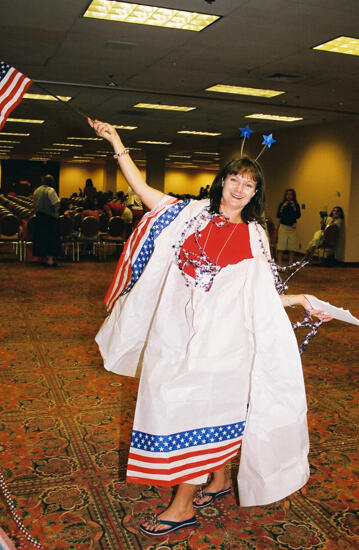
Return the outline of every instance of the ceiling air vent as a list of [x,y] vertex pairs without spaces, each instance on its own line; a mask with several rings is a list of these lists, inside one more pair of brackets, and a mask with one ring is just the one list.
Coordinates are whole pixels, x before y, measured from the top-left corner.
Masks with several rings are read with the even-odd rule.
[[274,74],[265,75],[265,78],[269,80],[281,82],[289,82],[301,80],[305,78],[305,75],[290,73],[272,73]]
[[119,41],[115,40],[110,40],[106,42],[106,47],[109,48],[126,51],[130,50],[136,47],[137,43]]

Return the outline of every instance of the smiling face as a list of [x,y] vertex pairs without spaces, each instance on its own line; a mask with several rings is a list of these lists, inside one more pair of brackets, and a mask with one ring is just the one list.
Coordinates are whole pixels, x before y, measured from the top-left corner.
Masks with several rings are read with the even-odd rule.
[[220,211],[233,222],[237,222],[242,221],[241,216],[241,212],[243,209],[250,201],[255,194],[256,190],[256,183],[249,171],[245,171],[237,174],[228,174],[223,181],[223,185],[221,205]]

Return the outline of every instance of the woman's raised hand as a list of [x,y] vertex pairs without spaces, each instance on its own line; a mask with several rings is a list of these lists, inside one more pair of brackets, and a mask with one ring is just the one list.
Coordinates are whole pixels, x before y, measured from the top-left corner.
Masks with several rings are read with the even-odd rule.
[[112,143],[117,139],[119,139],[117,132],[111,124],[94,119],[88,118],[88,123],[94,130],[98,136],[103,138]]

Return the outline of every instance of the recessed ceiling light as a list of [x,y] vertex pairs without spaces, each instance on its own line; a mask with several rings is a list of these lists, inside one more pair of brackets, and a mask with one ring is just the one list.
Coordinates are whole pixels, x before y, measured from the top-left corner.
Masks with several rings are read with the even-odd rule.
[[171,105],[160,104],[142,103],[138,103],[132,107],[139,108],[147,109],[162,110],[179,111],[183,112],[187,112],[196,109],[196,107],[181,106]]
[[26,123],[42,124],[45,121],[43,120],[29,119],[11,118],[7,118],[7,122]]
[[74,140],[80,140],[97,141],[102,141],[103,139],[104,138],[87,137],[68,137],[65,139]]
[[112,125],[113,127],[117,129],[128,130],[134,130],[138,128],[137,126],[121,125]]
[[0,140],[0,143],[21,143],[20,141],[6,140]]
[[137,143],[149,144],[164,145],[169,145],[173,142],[154,141],[148,140],[138,140]]
[[231,85],[217,84],[204,90],[207,91],[236,94],[241,95],[253,96],[271,98],[285,93],[284,91],[280,91],[265,89],[261,89],[246,87],[233,86]]
[[303,120],[303,117],[284,116],[265,114],[257,113],[259,114],[256,114],[246,115],[245,118],[251,118],[267,120],[286,122],[292,122],[300,120]]
[[8,132],[3,132],[2,130],[0,134],[1,136],[6,135],[19,136],[23,136],[25,137],[30,135],[30,133],[24,133]]
[[351,37],[344,36],[340,36],[340,37],[314,47],[312,49],[327,51],[336,53],[359,56],[359,39]]
[[147,25],[194,31],[200,31],[215,21],[219,19],[219,16],[199,13],[158,7],[154,6],[108,0],[93,0],[89,6],[83,17]]
[[208,136],[217,136],[221,135],[221,133],[209,132],[202,131],[198,131],[182,130],[183,131],[179,131],[176,133],[183,134],[199,135]]
[[11,145],[0,145],[0,149],[8,149],[6,150],[10,149],[12,149],[15,147]]
[[57,95],[57,97],[56,97],[52,95],[40,94],[36,94],[26,93],[24,96],[25,99],[42,100],[54,101],[58,101],[61,100],[66,102],[70,100],[72,96],[61,96]]
[[53,143],[54,146],[67,147],[83,147],[83,145],[77,144],[61,143]]

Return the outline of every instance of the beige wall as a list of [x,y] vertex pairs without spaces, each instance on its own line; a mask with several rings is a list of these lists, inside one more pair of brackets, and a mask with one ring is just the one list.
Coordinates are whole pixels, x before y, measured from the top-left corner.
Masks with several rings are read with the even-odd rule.
[[[60,166],[60,174],[59,189],[60,197],[69,197],[73,192],[77,192],[80,186],[83,188],[88,177],[92,179],[97,190],[104,190],[106,175],[106,168],[104,165],[82,164],[80,165],[68,163],[62,163]],[[165,193],[172,192],[182,194],[198,194],[201,186],[210,185],[215,177],[215,172],[195,170],[175,169],[167,169],[165,176]],[[128,186],[120,170],[117,170],[116,177],[116,191],[121,190],[127,192]],[[146,169],[141,167],[140,171],[145,179]]]
[[171,192],[177,194],[190,194],[197,195],[201,187],[206,187],[207,185],[212,183],[216,173],[208,171],[203,171],[192,169],[167,169],[165,176],[165,193]]
[[73,192],[79,193],[79,186],[83,189],[87,178],[91,178],[97,190],[104,190],[104,169],[103,165],[87,163],[86,164],[66,163],[60,163],[59,186],[59,194],[60,198],[65,197],[70,197]]

